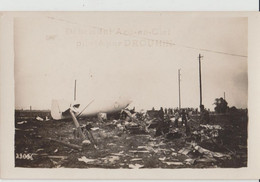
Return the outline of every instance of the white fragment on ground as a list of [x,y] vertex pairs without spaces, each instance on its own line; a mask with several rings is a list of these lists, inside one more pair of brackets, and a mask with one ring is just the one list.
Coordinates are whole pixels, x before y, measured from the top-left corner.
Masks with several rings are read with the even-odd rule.
[[165,157],[161,158],[158,159],[162,161],[163,161],[167,158]]
[[143,159],[141,158],[135,158],[133,159],[129,160],[131,161],[139,161]]
[[159,148],[158,150],[168,152],[171,150]]
[[43,151],[45,149],[39,148],[41,149],[37,149],[36,152]]
[[138,149],[144,149],[150,151],[154,151],[155,153],[155,151],[152,146],[138,146]]
[[177,156],[177,153],[173,152],[172,153],[171,155],[173,156]]
[[118,153],[111,153],[112,155],[119,156],[123,156],[124,154],[124,152],[122,151]]
[[194,147],[194,149],[198,151],[198,152],[207,156],[208,157],[214,157],[218,158],[229,157],[229,155],[224,154],[217,152],[213,152],[209,150],[203,148],[197,145],[197,146]]
[[192,150],[190,149],[184,148],[180,150],[179,151],[178,153],[186,155]]
[[129,168],[134,169],[138,169],[144,166],[145,165],[135,164],[129,164]]
[[139,146],[136,148],[141,149],[146,149],[148,147],[144,146]]
[[90,129],[93,131],[99,130],[99,127],[94,127]]
[[164,162],[168,165],[183,165],[183,163],[181,162]]
[[107,162],[113,163],[120,159],[118,156],[107,156],[109,157],[102,158],[106,164],[107,163],[109,163]]
[[167,145],[165,143],[161,142],[157,145],[162,146]]
[[223,128],[219,125],[212,125],[206,124],[208,125],[200,125],[201,127],[212,130],[214,129],[218,130],[222,130]]
[[34,129],[25,129],[27,130],[23,130],[26,131],[34,131]]
[[38,116],[37,115],[36,120],[40,121],[44,121],[44,119]]
[[20,121],[22,122],[17,122],[17,124],[21,125],[22,124],[26,124],[28,122],[26,121]]
[[109,143],[108,146],[115,146],[117,144],[111,143]]
[[90,140],[87,140],[87,139],[83,141],[82,144],[86,145],[90,145],[91,144]]
[[196,159],[186,159],[184,162],[187,164],[191,165],[194,164],[195,160]]
[[57,153],[58,151],[58,149],[54,150],[54,153]]
[[129,150],[130,153],[149,153],[149,151],[141,151],[133,150]]
[[82,158],[78,158],[78,161],[81,161],[87,163],[94,162],[95,160],[96,159],[91,159],[87,158],[84,156],[80,157]]

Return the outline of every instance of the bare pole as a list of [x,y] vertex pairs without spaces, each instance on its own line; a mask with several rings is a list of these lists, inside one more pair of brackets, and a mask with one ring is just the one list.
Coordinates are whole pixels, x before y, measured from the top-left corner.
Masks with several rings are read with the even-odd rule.
[[32,110],[32,106],[30,104],[30,119],[31,121],[33,117]]
[[224,93],[224,101],[225,99],[225,91]]
[[178,84],[179,88],[178,86],[179,90],[179,109],[181,109],[181,97],[180,84],[180,69],[178,69]]
[[201,59],[202,57],[200,53],[199,56],[199,78],[200,92],[200,109],[202,105],[202,87],[201,74]]
[[70,109],[69,111],[72,117],[74,123],[78,132],[79,132],[81,139],[85,140],[86,138],[86,137],[82,131],[78,121],[76,118],[76,117],[73,111]]
[[76,81],[75,79],[74,90],[74,102],[76,99]]

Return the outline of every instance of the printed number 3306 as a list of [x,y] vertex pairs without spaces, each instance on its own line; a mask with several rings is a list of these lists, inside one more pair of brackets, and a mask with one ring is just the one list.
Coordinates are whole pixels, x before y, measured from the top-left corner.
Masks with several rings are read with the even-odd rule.
[[32,154],[30,153],[26,154],[20,153],[16,153],[16,159],[20,159],[33,160]]

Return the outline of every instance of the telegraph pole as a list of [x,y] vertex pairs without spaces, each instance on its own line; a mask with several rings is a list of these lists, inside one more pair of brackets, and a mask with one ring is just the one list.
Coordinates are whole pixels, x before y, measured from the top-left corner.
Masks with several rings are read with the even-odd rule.
[[202,111],[202,88],[201,73],[201,58],[203,58],[203,55],[202,57],[200,53],[198,59],[199,57],[199,77],[200,91],[200,108],[201,110],[199,111]]
[[74,102],[76,99],[76,81],[75,79],[74,90]]
[[179,109],[181,109],[181,98],[180,85],[180,69],[178,69],[178,79],[179,93]]

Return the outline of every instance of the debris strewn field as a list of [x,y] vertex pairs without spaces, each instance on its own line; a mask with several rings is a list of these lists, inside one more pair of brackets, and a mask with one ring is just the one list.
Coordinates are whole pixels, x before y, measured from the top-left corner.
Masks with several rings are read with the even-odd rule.
[[83,141],[78,137],[72,120],[64,121],[44,120],[38,119],[23,121],[16,119],[15,124],[15,167],[22,167],[53,168],[153,168],[238,168],[247,166],[247,115],[243,113],[211,114],[209,123],[205,124],[200,123],[199,116],[193,114],[187,124],[188,130],[179,120],[178,127],[174,127],[173,120],[168,119],[166,126],[159,127],[160,131],[158,135],[158,127],[161,121],[155,118],[139,117],[135,120],[121,119],[116,120],[111,118],[105,121],[95,118],[88,119],[79,121],[83,129],[91,123],[90,130],[93,136],[94,140],[87,140]]

